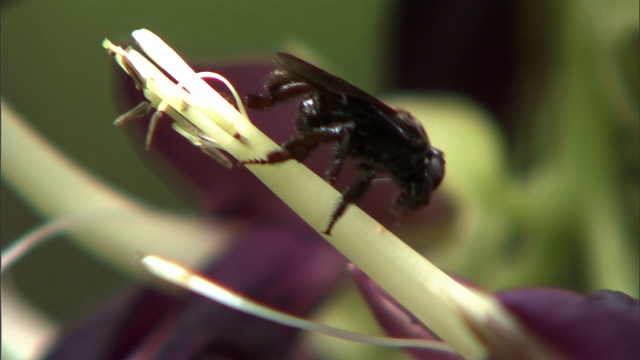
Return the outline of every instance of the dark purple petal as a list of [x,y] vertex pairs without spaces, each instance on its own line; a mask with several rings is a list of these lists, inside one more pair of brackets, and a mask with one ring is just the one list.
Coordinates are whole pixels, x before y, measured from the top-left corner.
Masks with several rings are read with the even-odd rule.
[[430,0],[407,0],[402,2],[396,35],[390,45],[395,50],[390,52],[395,57],[390,69],[395,79],[394,87],[405,90],[410,89],[459,93],[468,96],[484,105],[495,113],[501,121],[512,107],[516,60],[515,27],[522,26],[514,19],[514,2],[495,0],[460,0],[452,1]]
[[[175,298],[148,288],[138,289],[116,300],[65,336],[49,354],[48,359],[119,359],[136,354],[156,359],[216,359],[220,358],[265,359],[285,359],[296,350],[297,330],[283,326],[229,309],[194,294],[188,294],[183,298]],[[248,231],[236,241],[231,249],[204,272],[207,276],[254,299],[281,310],[303,316],[313,310],[340,281],[346,273],[345,262],[342,256],[309,229],[274,224],[258,226]]]
[[164,314],[170,311],[178,302],[176,298],[155,290],[136,287],[118,295],[100,308],[95,309],[91,318],[77,325],[70,331],[63,335],[62,339],[58,341],[46,358],[51,359],[123,359],[142,340],[153,327],[162,320]]
[[640,302],[621,292],[604,290],[585,296],[567,290],[549,289],[525,289],[506,292],[498,294],[499,299],[527,326],[536,334],[554,346],[577,359],[640,359]]
[[[380,287],[358,268],[352,265],[352,272],[361,293],[381,326],[389,336],[397,338],[437,339],[413,314],[409,312],[384,290]],[[417,359],[431,359],[436,360],[461,359],[459,355],[444,352],[420,349],[405,349]]]

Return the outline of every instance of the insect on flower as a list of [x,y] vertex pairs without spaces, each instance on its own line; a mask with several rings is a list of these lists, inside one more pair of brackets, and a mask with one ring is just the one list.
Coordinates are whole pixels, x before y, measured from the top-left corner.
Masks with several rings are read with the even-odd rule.
[[278,103],[300,97],[299,111],[295,120],[297,135],[284,142],[281,149],[269,152],[265,158],[246,160],[242,164],[273,164],[291,159],[303,161],[311,151],[323,143],[335,143],[334,158],[326,172],[326,180],[333,185],[340,172],[345,158],[351,157],[357,160],[356,169],[360,175],[356,181],[342,191],[342,198],[324,232],[328,235],[349,204],[359,200],[365,193],[378,172],[388,173],[401,190],[394,205],[402,209],[418,209],[428,204],[431,194],[439,185],[444,175],[445,162],[441,151],[431,146],[425,131],[418,121],[406,111],[394,109],[344,80],[289,54],[278,53],[275,59],[280,68],[270,74],[265,85],[269,95],[249,95],[246,100],[247,107],[255,109],[266,109]]

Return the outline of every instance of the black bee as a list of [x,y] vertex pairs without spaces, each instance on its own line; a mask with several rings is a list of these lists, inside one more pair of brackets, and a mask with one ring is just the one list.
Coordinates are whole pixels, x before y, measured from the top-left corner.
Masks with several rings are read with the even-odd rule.
[[335,143],[334,158],[326,172],[326,180],[333,185],[340,172],[344,159],[349,156],[357,160],[356,168],[360,176],[354,183],[342,191],[342,198],[323,233],[329,235],[334,225],[349,205],[362,197],[379,171],[387,173],[400,188],[400,193],[395,202],[396,207],[407,209],[417,209],[428,204],[431,194],[439,185],[444,175],[445,162],[441,151],[431,146],[425,131],[418,121],[405,111],[394,109],[344,80],[289,54],[279,52],[275,58],[279,68],[270,74],[265,85],[269,95],[249,95],[246,99],[247,108],[266,109],[277,103],[300,97],[300,102],[295,124],[298,134],[282,144],[282,148],[268,153],[264,159],[247,160],[242,164],[272,164],[292,159],[302,161],[316,148],[323,143]]

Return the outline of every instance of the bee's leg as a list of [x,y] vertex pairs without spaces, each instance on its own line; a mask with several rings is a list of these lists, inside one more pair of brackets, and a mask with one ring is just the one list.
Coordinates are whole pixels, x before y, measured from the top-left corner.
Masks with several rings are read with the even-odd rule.
[[148,101],[143,101],[137,105],[133,108],[129,110],[115,119],[113,124],[118,127],[123,126],[133,121],[138,120],[150,113],[153,109]]
[[326,229],[322,232],[327,235],[331,235],[331,231],[336,222],[344,213],[348,205],[360,199],[369,187],[376,174],[374,169],[367,165],[361,164],[359,168],[361,175],[357,181],[342,191],[342,197],[339,204],[332,214],[331,219]]
[[334,153],[334,158],[326,172],[326,178],[329,183],[332,184],[334,183],[338,175],[340,174],[343,162],[349,148],[350,141],[351,137],[351,131],[343,131],[342,136],[340,142],[336,145]]
[[268,153],[265,159],[252,159],[240,161],[241,164],[272,164],[286,161],[290,159],[294,159],[301,161],[305,159],[311,151],[320,145],[320,141],[311,136],[297,136],[288,140],[282,145],[282,149],[275,150]]
[[275,150],[268,153],[265,159],[252,159],[241,161],[240,164],[272,164],[294,159],[302,161],[316,148],[323,142],[337,141],[343,137],[344,126],[338,125],[327,126],[312,128],[309,132],[299,135],[288,140],[282,144],[282,149]]

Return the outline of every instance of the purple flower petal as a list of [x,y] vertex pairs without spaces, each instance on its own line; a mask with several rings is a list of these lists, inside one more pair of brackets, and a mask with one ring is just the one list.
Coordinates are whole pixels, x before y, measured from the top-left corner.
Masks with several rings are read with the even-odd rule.
[[159,291],[148,288],[142,288],[137,286],[119,295],[100,308],[94,310],[90,318],[78,324],[61,338],[50,351],[46,359],[121,359],[126,357],[147,335],[156,325],[162,321],[164,314],[169,313],[178,303],[178,299]]
[[[253,359],[285,359],[294,352],[298,331],[230,309],[192,293],[183,298],[175,298],[153,289],[141,288],[116,300],[65,336],[49,354],[48,359],[121,359],[135,354],[156,359],[232,358]],[[242,236],[224,256],[216,261],[205,273],[209,277],[270,306],[298,315],[307,315],[341,281],[346,273],[344,258],[310,230],[274,224],[255,227]]]
[[516,59],[516,41],[514,27],[521,26],[514,18],[513,3],[504,1],[486,0],[433,1],[415,0],[406,0],[401,3],[397,34],[390,45],[394,50],[395,60],[390,70],[395,78],[394,87],[406,90],[414,89],[460,93],[477,100],[498,115],[498,120],[502,121],[509,112],[513,99]]
[[534,332],[552,345],[577,359],[640,359],[640,302],[621,292],[604,290],[585,296],[567,290],[549,289],[525,289],[500,293],[498,297],[520,320]]

